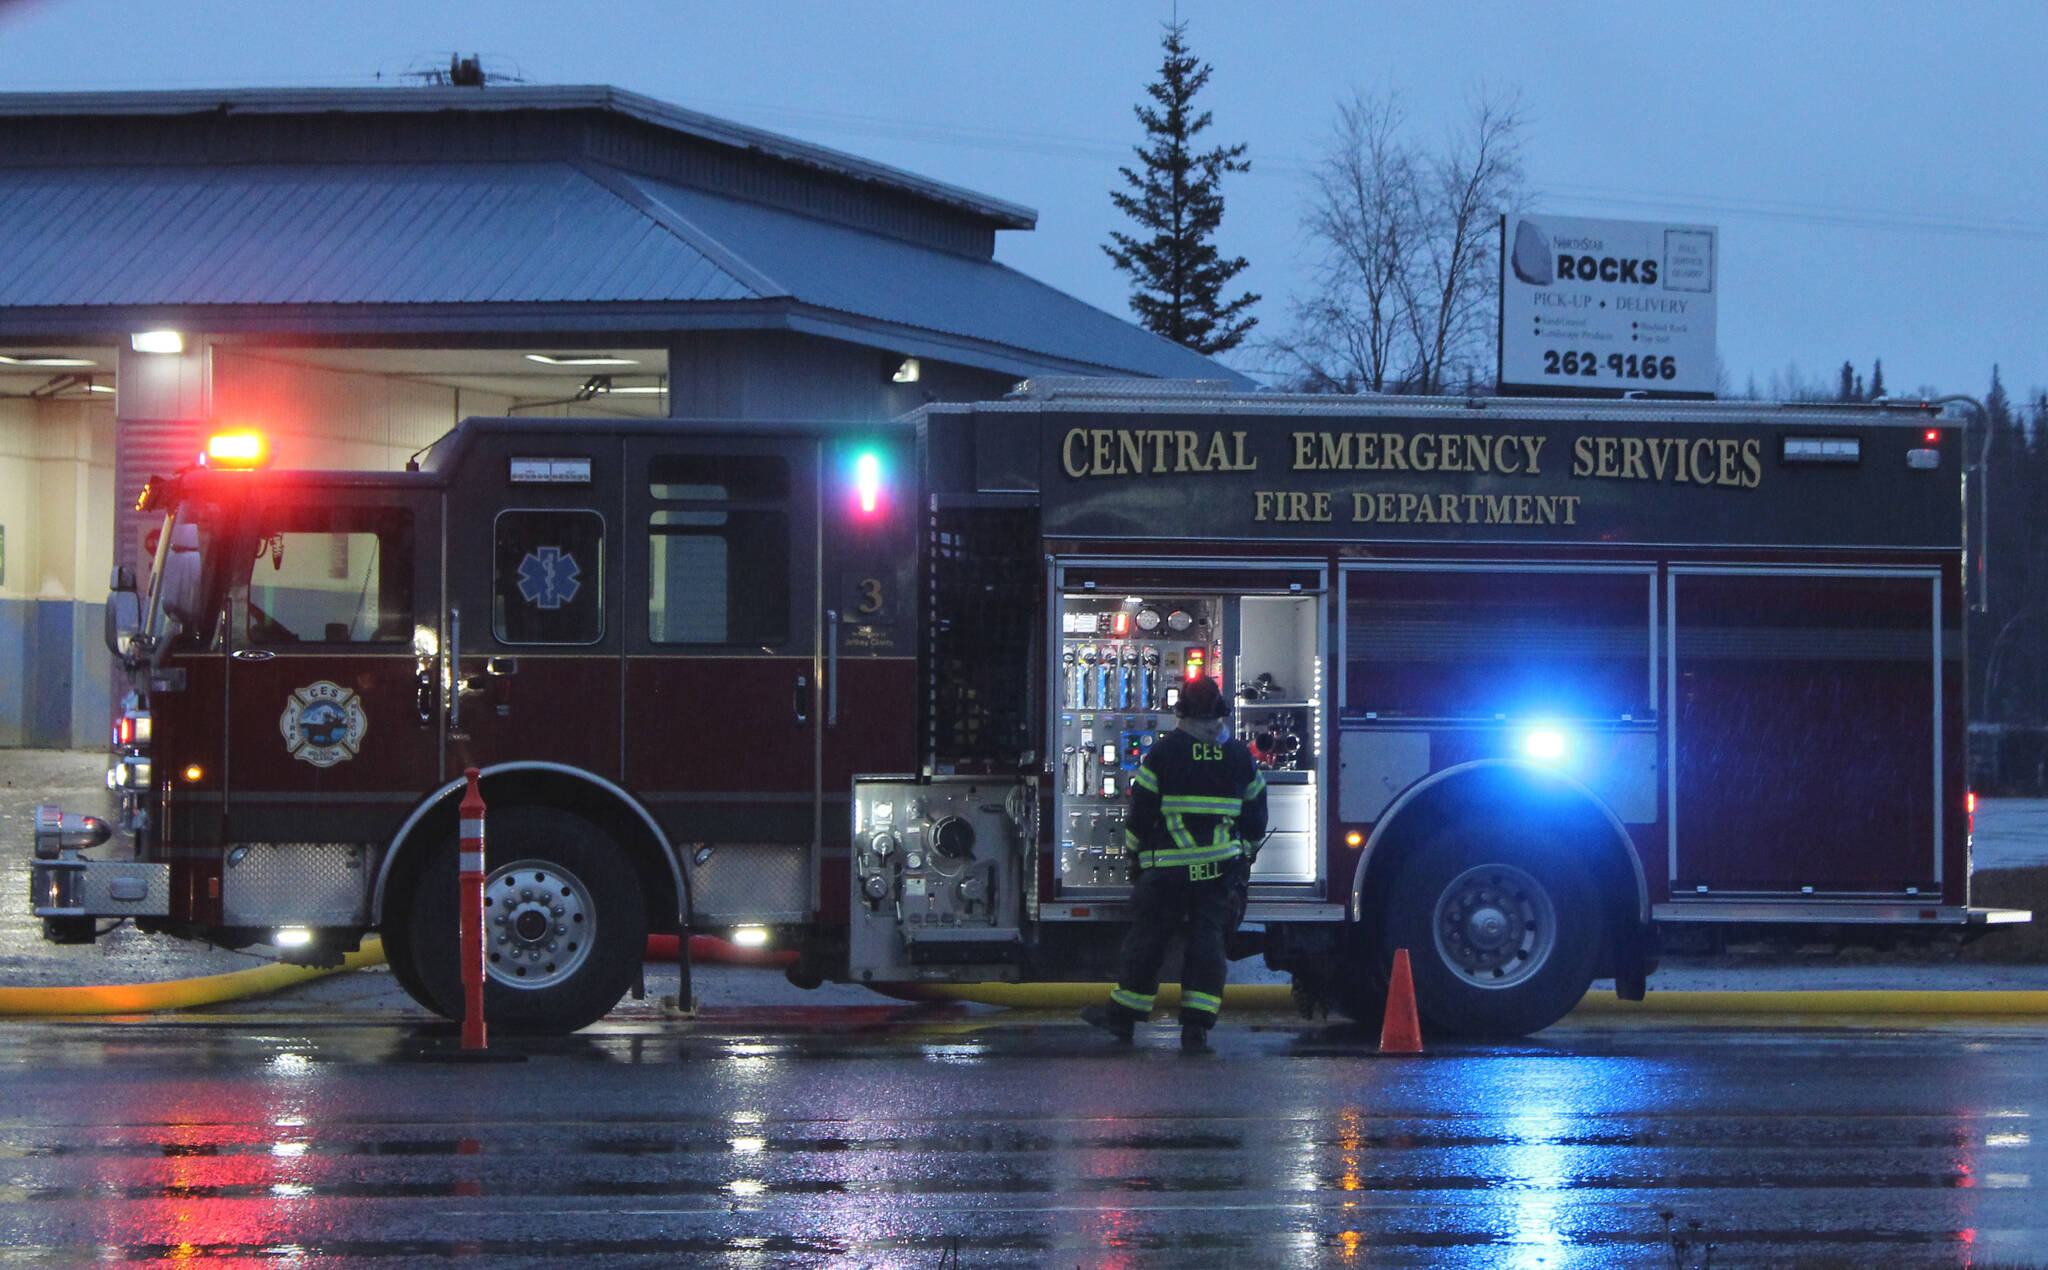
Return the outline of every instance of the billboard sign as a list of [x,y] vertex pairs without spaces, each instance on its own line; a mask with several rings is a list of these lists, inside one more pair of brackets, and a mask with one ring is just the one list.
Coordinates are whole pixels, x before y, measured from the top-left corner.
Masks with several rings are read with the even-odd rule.
[[1663,397],[1712,397],[1716,380],[1715,331],[1715,227],[1514,214],[1503,216],[1499,383],[1503,395],[1618,396],[1635,391]]

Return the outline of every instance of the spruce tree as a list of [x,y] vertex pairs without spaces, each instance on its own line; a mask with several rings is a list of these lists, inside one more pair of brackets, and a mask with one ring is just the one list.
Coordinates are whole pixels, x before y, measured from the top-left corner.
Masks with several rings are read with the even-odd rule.
[[1142,231],[1137,235],[1113,231],[1104,251],[1134,282],[1130,305],[1146,328],[1201,353],[1210,354],[1237,347],[1257,320],[1244,312],[1261,298],[1249,291],[1225,303],[1221,298],[1225,285],[1249,264],[1243,257],[1224,259],[1212,241],[1225,209],[1219,183],[1223,173],[1249,171],[1244,144],[1194,151],[1193,140],[1212,123],[1210,111],[1195,112],[1192,103],[1213,70],[1194,56],[1185,42],[1186,23],[1166,23],[1159,79],[1145,87],[1154,104],[1133,107],[1148,139],[1134,148],[1142,168],[1120,167],[1127,189],[1111,191],[1112,200]]
[[1869,387],[1869,398],[1875,400],[1885,396],[1885,391],[1881,357],[1875,360]]

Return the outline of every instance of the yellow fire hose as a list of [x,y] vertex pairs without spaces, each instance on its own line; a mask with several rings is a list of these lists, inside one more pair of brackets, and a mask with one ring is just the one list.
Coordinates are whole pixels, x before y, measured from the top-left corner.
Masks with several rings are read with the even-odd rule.
[[[1792,991],[1653,991],[1645,1002],[1624,1002],[1607,992],[1590,992],[1574,1010],[1578,1015],[1677,1014],[1770,1014],[2017,1017],[2048,1016],[2048,990],[1927,991],[1923,990],[1798,990]],[[329,974],[383,964],[382,942],[371,936],[339,966],[319,968],[273,963],[210,976],[157,983],[68,987],[0,987],[0,1016],[112,1015],[192,1008],[276,992]],[[1111,985],[1098,983],[909,984],[877,986],[872,990],[903,1000],[948,1000],[1022,1009],[1072,1009],[1105,1000]],[[1239,1011],[1290,1010],[1293,998],[1287,986],[1239,984],[1225,988],[1225,1006]],[[1156,1008],[1169,1011],[1178,1006],[1179,985],[1162,984]]]
[[[1895,990],[1653,991],[1641,1002],[1624,1001],[1605,991],[1588,992],[1572,1012],[1578,1015],[1676,1014],[1831,1014],[1919,1016],[2048,1016],[2048,990]],[[1061,983],[1037,984],[985,983],[950,985],[895,985],[873,989],[905,1000],[950,1000],[1026,1009],[1068,1009],[1105,1001],[1113,984]],[[1291,989],[1278,985],[1232,985],[1224,990],[1225,1007],[1240,1010],[1281,1010],[1293,1008]],[[1155,1008],[1166,1012],[1178,1007],[1179,985],[1162,983]]]
[[197,1007],[274,992],[329,974],[383,964],[381,941],[373,937],[364,940],[360,950],[346,955],[341,966],[312,967],[273,963],[215,975],[156,983],[67,987],[0,987],[0,1016],[98,1015],[140,1013]]

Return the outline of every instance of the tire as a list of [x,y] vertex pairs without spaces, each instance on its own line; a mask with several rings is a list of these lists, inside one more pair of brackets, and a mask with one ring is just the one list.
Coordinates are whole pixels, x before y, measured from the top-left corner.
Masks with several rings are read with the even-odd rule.
[[1503,820],[1473,820],[1451,824],[1406,862],[1390,886],[1380,942],[1381,966],[1390,965],[1395,948],[1408,948],[1421,1020],[1438,1031],[1467,1036],[1520,1036],[1539,1031],[1566,1015],[1581,999],[1592,981],[1602,938],[1600,909],[1586,871],[1573,860],[1568,840],[1542,830],[1519,830]]
[[386,962],[398,984],[414,1001],[439,1012],[438,1007],[429,1003],[429,995],[418,971],[418,959],[412,946],[410,923],[411,911],[410,900],[400,900],[395,908],[387,906],[386,920],[380,932]]
[[[644,955],[647,916],[635,873],[621,849],[593,824],[569,812],[542,806],[516,806],[488,813],[486,829],[485,1020],[490,1028],[522,1033],[567,1034],[604,1017],[634,983]],[[453,1020],[463,1015],[457,937],[457,845],[451,838],[423,865],[408,913],[398,916],[421,1005]]]

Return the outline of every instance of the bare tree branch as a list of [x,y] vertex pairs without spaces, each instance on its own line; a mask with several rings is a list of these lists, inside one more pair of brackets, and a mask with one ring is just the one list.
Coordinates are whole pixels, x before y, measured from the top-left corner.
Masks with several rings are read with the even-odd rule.
[[1292,306],[1292,334],[1267,346],[1287,361],[1300,386],[1314,390],[1440,392],[1452,387],[1470,388],[1488,377],[1493,359],[1497,216],[1523,203],[1522,135],[1527,117],[1515,96],[1475,96],[1466,123],[1446,137],[1440,153],[1426,153],[1405,140],[1406,116],[1395,96],[1356,93],[1339,104],[1327,154],[1318,166],[1302,229],[1316,259],[1314,288]]

